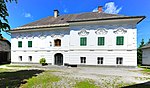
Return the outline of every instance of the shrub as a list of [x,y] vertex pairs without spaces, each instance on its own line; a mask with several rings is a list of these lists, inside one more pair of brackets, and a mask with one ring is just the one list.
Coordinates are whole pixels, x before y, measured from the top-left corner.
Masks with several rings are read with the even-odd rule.
[[40,60],[40,64],[44,65],[45,63],[46,65],[46,59],[45,58],[41,58]]

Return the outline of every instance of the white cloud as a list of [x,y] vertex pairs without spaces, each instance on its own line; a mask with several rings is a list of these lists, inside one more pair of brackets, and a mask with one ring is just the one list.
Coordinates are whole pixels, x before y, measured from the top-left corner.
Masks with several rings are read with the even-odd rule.
[[113,14],[117,14],[121,11],[122,7],[118,8],[119,7],[114,5],[116,4],[113,2],[109,2],[105,4],[105,8],[106,8],[104,11],[104,12]]
[[98,8],[95,8],[95,10],[94,8],[92,12],[97,12],[98,10]]
[[[114,5],[116,4],[113,2],[109,2],[105,4],[104,8],[103,8],[105,13],[117,14],[121,11],[122,7],[118,8],[119,7]],[[97,12],[98,10],[98,8],[96,8],[91,11],[93,12]]]
[[30,13],[26,13],[25,12],[24,17],[29,18],[33,17],[32,16]]

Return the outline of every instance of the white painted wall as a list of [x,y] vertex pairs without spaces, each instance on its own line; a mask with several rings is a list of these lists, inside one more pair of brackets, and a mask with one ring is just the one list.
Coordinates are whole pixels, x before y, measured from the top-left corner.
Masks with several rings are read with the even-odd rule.
[[[20,32],[12,33],[12,37],[11,42],[12,43],[11,50],[11,59],[12,63],[35,63],[39,63],[40,58],[44,57],[45,58],[47,63],[52,63],[50,64],[54,65],[54,55],[57,53],[62,53],[63,55],[64,63],[74,64],[81,65],[80,57],[86,57],[86,61],[87,60],[85,65],[97,65],[97,57],[104,57],[104,64],[102,65],[116,65],[116,58],[118,57],[122,57],[123,59],[123,66],[137,66],[137,53],[136,49],[137,45],[136,38],[137,40],[137,29],[129,27],[127,24],[127,26],[116,26],[113,28],[106,28],[107,32],[107,34],[100,34],[98,35],[94,32],[103,25],[99,25],[95,24],[97,25],[87,26],[88,25],[84,26],[85,25],[79,26],[72,26],[71,25],[69,29],[57,29],[44,31],[28,32]],[[81,32],[82,28],[85,28],[88,33],[89,31],[89,34],[84,36],[85,37],[87,37],[87,46],[80,46],[80,37],[83,37],[77,33]],[[116,45],[116,37],[118,36],[124,36],[124,45],[120,46]],[[98,37],[105,37],[105,45],[103,46],[99,46],[97,45]],[[61,42],[62,47],[55,47],[54,44],[54,40],[58,38],[61,39],[62,43]],[[128,31],[125,33],[119,32],[116,34],[113,32],[116,31],[121,27],[124,29],[122,30]],[[23,45],[22,44],[23,48],[18,48],[18,41],[22,41]],[[32,41],[33,45],[32,44],[33,48],[28,48],[28,41]],[[32,56],[33,60],[32,62],[29,62],[28,57],[28,56]],[[18,57],[20,56],[24,57],[23,58],[23,61],[19,61]],[[45,34],[45,38],[40,38],[41,33]],[[21,34],[21,35],[18,39],[17,36]],[[55,37],[51,37],[54,33]],[[52,42],[52,46],[50,46],[50,42]],[[64,35],[63,37],[60,35]]]

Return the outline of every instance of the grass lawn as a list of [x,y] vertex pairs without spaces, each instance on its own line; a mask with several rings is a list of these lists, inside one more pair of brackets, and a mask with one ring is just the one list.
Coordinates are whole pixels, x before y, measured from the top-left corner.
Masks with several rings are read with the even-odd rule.
[[52,74],[51,73],[50,71],[46,71],[40,74],[36,77],[36,76],[31,77],[33,78],[28,79],[26,84],[21,85],[22,88],[45,88],[50,87],[51,88],[55,85],[52,84],[55,82],[57,82],[61,80],[61,78]]
[[95,85],[93,81],[87,80],[83,80],[85,81],[78,82],[75,84],[75,88],[99,88],[99,87]]
[[23,65],[11,65],[9,64],[5,66],[10,67],[22,67],[29,68],[33,66]]
[[142,72],[147,73],[145,74],[150,74],[150,66],[146,67],[148,66],[144,66],[138,65],[139,68],[143,68]]

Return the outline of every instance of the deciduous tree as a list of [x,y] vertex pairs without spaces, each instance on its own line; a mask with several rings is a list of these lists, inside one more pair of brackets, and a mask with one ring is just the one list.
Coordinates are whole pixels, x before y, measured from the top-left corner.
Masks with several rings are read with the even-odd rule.
[[7,3],[16,2],[17,4],[17,0],[0,0],[0,32],[3,31],[8,30],[6,29],[10,30],[10,26],[9,26],[7,18],[9,15],[8,10],[6,4]]

